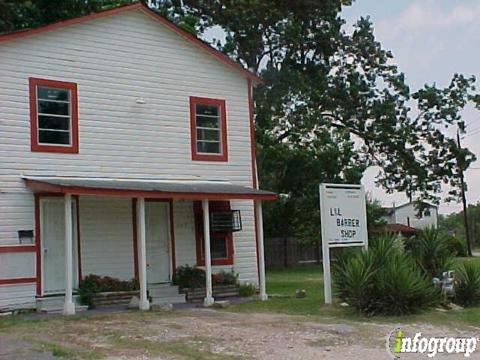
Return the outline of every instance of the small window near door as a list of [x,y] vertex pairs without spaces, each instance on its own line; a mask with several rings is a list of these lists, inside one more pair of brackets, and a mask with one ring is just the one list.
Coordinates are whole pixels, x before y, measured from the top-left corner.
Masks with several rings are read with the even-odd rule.
[[29,78],[30,94],[31,150],[38,152],[78,153],[78,115],[77,92],[77,86],[75,83],[33,78]]
[[[210,244],[212,265],[229,265],[233,264],[233,237],[231,232],[226,233],[224,232],[217,232],[211,231],[210,236]],[[194,206],[195,220],[196,242],[197,266],[205,266],[203,223],[203,214],[202,207],[200,202],[195,202]],[[230,202],[220,201],[210,202],[210,213],[217,211],[225,211],[230,210]]]
[[228,161],[226,115],[225,100],[194,97],[190,97],[191,134],[192,160],[207,161]]

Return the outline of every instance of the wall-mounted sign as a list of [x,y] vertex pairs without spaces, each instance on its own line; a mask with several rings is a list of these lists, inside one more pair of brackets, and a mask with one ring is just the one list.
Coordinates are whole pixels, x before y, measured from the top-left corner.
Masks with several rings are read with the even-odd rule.
[[325,300],[325,304],[331,304],[332,300],[331,287],[330,260],[330,248],[335,247],[342,247],[359,246],[368,247],[368,238],[366,208],[366,201],[364,187],[360,185],[330,184],[320,184],[320,202],[321,224],[322,244]]

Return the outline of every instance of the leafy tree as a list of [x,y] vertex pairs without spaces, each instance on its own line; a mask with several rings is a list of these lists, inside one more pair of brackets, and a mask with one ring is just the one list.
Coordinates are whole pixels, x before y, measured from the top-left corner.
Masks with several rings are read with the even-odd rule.
[[[350,32],[346,30],[340,14],[342,7],[351,5],[351,0],[183,0],[158,0],[153,2],[154,8],[187,30],[201,34],[209,28],[220,27],[227,36],[224,42],[215,40],[213,44],[247,68],[263,76],[265,84],[256,89],[257,160],[261,185],[284,195],[279,203],[266,205],[266,224],[277,224],[267,230],[270,235],[276,232],[312,240],[318,238],[318,183],[323,182],[358,183],[367,167],[378,166],[382,169],[376,181],[389,192],[400,191],[420,199],[438,203],[440,191],[448,184],[451,200],[458,197],[460,188],[458,177],[459,171],[467,169],[475,157],[469,150],[458,148],[454,138],[445,133],[444,128],[466,129],[460,113],[470,101],[480,105],[480,97],[475,91],[475,78],[456,74],[445,89],[431,84],[415,92],[411,91],[404,76],[393,62],[393,55],[374,38],[372,24],[368,18],[361,18]],[[0,26],[18,29],[97,10],[101,7],[126,2],[117,0],[64,1],[61,5],[45,0],[15,2],[0,0],[0,7],[7,15]]]
[[36,27],[54,22],[101,11],[113,7],[134,2],[134,0],[64,0],[60,1],[42,0],[0,0],[0,12],[2,15],[0,18],[0,32],[7,32],[29,28]]

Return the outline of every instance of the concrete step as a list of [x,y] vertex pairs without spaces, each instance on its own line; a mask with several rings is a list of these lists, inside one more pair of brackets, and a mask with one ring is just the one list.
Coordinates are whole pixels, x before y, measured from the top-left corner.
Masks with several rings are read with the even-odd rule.
[[152,297],[163,297],[174,296],[179,294],[179,290],[177,286],[173,287],[155,288],[152,288],[154,289],[149,288],[149,295]]
[[[38,308],[37,306],[37,312],[41,313],[56,314],[62,314],[63,312],[63,306],[62,307],[58,307]],[[88,306],[75,304],[75,309],[76,313],[88,310]]]
[[[37,311],[44,310],[42,311],[47,311],[50,309],[63,309],[64,303],[64,295],[56,295],[52,296],[36,297],[36,307]],[[73,301],[76,305],[80,305],[79,297],[78,295],[74,295],[73,297]]]
[[177,294],[176,296],[160,297],[152,297],[151,305],[173,304],[184,303],[186,302],[186,298],[184,294]]

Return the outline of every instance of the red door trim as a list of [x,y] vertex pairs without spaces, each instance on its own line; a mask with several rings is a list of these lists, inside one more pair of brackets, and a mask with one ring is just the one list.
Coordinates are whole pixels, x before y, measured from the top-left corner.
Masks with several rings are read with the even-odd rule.
[[139,274],[138,253],[138,237],[137,228],[138,230],[137,223],[137,210],[136,208],[137,200],[136,198],[132,198],[132,219],[133,237],[132,241],[133,247],[134,272],[134,274],[135,280],[139,280]]
[[176,252],[175,231],[174,210],[173,198],[169,201],[170,217],[169,215],[170,221],[171,250],[172,262],[172,280],[175,278],[176,274]]
[[78,274],[78,278],[79,284],[83,277],[82,270],[81,242],[80,229],[81,228],[80,223],[80,199],[78,195],[73,195],[76,200],[76,208],[77,236],[77,256]]
[[36,293],[39,297],[42,292],[42,278],[41,273],[42,268],[41,247],[41,237],[40,232],[41,234],[40,223],[41,219],[40,218],[40,194],[34,194],[35,218],[35,233],[36,255]]

